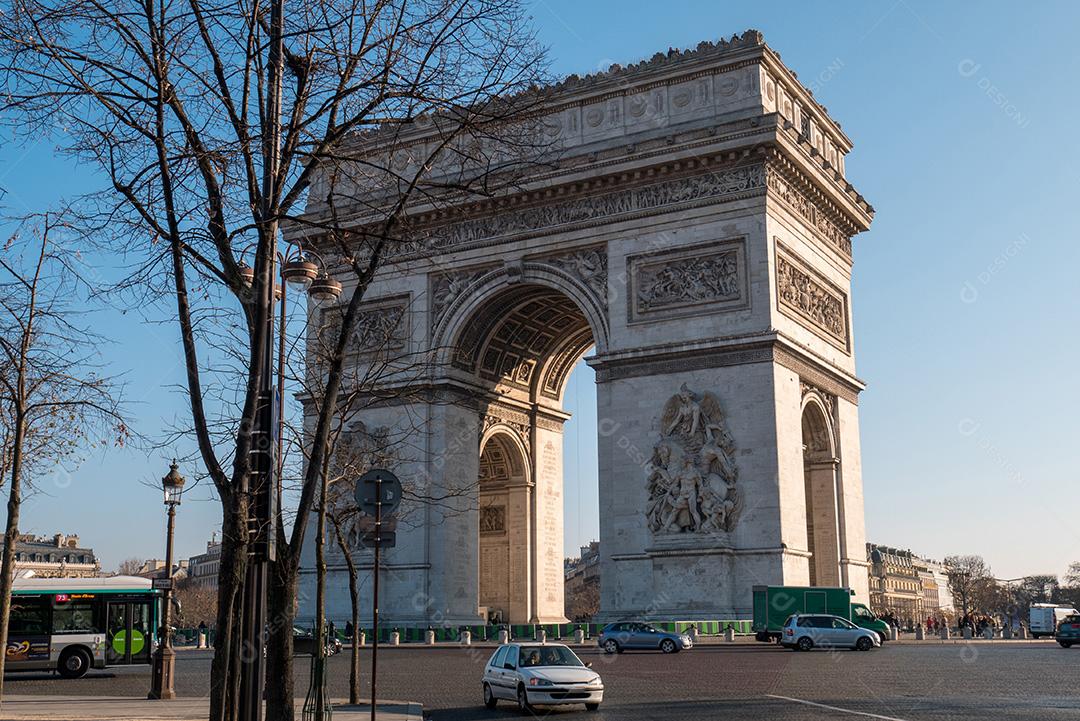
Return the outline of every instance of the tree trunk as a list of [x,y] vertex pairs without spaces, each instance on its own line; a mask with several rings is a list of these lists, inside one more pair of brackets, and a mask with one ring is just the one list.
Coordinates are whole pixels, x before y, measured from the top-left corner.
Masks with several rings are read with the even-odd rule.
[[[22,447],[25,436],[26,424],[21,412],[16,412],[12,453],[11,470],[3,551],[0,566],[0,649],[7,649],[7,642],[13,580],[15,549],[19,534],[18,529],[21,501],[21,481]],[[3,699],[3,674],[5,670],[6,653],[0,653],[0,699]]]
[[218,601],[214,642],[214,654],[211,667],[210,721],[235,721],[239,688],[239,666],[236,662],[239,658],[239,632],[242,609],[240,604],[246,572],[247,558],[246,531],[243,520],[247,514],[246,504],[240,496],[221,497],[223,512],[222,539],[218,583]]
[[359,648],[359,642],[361,631],[359,623],[359,614],[358,575],[355,562],[340,527],[340,522],[335,520],[333,524],[337,543],[345,560],[348,573],[348,577],[351,609],[352,636],[351,640],[350,679],[349,704],[354,705],[359,704],[360,689],[359,664],[360,653]]
[[266,685],[266,718],[276,721],[294,721],[294,682],[293,633],[298,585],[298,569],[287,551],[279,543],[277,560],[270,565],[268,588],[268,620],[269,628],[266,667],[267,678],[275,680]]

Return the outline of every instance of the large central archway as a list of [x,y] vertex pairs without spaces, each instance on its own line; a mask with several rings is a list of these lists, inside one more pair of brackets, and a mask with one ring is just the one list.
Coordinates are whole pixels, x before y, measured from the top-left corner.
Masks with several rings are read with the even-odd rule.
[[[489,621],[513,623],[560,622],[564,620],[563,565],[564,512],[563,507],[563,424],[569,417],[561,406],[567,378],[578,361],[596,344],[588,316],[566,290],[541,273],[531,273],[528,281],[508,283],[493,279],[492,287],[475,289],[474,303],[465,302],[459,326],[447,328],[449,363],[456,378],[473,388],[481,420],[476,449],[478,456],[476,548],[478,616]],[[571,293],[582,289],[569,286]]]

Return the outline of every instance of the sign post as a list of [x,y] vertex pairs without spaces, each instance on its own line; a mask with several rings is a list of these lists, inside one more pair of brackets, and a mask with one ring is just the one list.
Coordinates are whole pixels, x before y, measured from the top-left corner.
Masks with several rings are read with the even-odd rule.
[[393,546],[395,538],[382,539],[383,514],[392,514],[400,503],[402,492],[400,481],[392,472],[382,469],[375,469],[363,475],[357,482],[355,493],[356,502],[362,511],[374,517],[374,532],[366,537],[373,542],[373,586],[371,696],[371,721],[376,721],[376,701],[377,657],[379,637],[379,596],[380,552],[383,545]]

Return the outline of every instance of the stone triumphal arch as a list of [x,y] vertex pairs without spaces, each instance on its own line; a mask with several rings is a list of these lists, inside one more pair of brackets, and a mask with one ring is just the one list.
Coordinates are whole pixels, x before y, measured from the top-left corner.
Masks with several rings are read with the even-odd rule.
[[[412,510],[412,521],[399,523],[396,547],[386,553],[382,608],[396,623],[477,623],[490,612],[513,624],[563,620],[562,394],[569,371],[585,355],[597,381],[602,617],[746,618],[754,584],[846,585],[867,596],[857,399],[863,385],[855,374],[850,298],[853,235],[868,229],[874,211],[844,175],[850,140],[756,32],[558,84],[545,105],[544,126],[561,159],[500,196],[417,219],[434,242],[392,260],[368,292],[362,323],[392,323],[399,348],[438,355],[420,393],[386,396],[363,412],[362,428],[414,429],[395,466],[400,476],[454,492]],[[341,558],[330,554],[329,617],[346,618],[348,599]],[[371,558],[360,549],[354,556],[366,574]]]

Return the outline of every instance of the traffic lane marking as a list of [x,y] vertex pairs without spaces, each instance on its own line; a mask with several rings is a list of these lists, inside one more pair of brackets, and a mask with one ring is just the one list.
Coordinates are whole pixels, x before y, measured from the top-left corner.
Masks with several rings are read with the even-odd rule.
[[772,694],[765,694],[769,698],[778,699],[833,711],[877,719],[884,721],[909,721],[895,717],[848,709],[806,700]]

